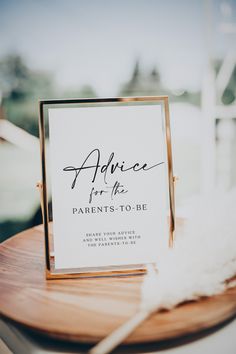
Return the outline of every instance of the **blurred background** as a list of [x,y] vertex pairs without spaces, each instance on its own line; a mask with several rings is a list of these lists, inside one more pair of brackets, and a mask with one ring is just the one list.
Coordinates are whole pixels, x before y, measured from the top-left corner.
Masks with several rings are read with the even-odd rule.
[[35,185],[41,178],[38,133],[38,100],[44,98],[69,98],[147,95],[169,95],[173,145],[174,171],[180,178],[177,188],[177,209],[181,214],[181,205],[196,194],[207,193],[217,188],[225,192],[233,188],[236,181],[236,0],[164,0],[100,0],[96,1],[74,0],[41,1],[33,0],[0,0],[0,191],[0,235],[1,241],[26,228],[40,222],[39,195]]

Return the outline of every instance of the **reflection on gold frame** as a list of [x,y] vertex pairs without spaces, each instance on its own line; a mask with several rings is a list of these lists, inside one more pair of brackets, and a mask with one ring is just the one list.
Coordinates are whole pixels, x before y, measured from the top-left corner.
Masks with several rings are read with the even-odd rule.
[[109,105],[128,104],[151,103],[159,102],[162,105],[165,119],[165,128],[167,151],[168,167],[169,207],[170,211],[169,220],[169,247],[173,247],[175,224],[175,203],[174,186],[175,178],[173,174],[172,150],[171,145],[170,118],[168,96],[144,96],[142,97],[127,97],[107,98],[85,99],[40,100],[39,102],[39,123],[40,139],[41,157],[42,181],[38,184],[41,194],[41,205],[44,225],[45,245],[46,277],[48,279],[64,278],[83,277],[90,277],[139,274],[146,272],[146,265],[144,264],[132,266],[127,265],[119,266],[104,267],[85,269],[73,269],[63,270],[55,269],[54,263],[53,240],[53,235],[50,231],[47,189],[46,153],[45,134],[45,114],[44,110],[46,106],[55,105],[59,106],[68,104],[83,105]]

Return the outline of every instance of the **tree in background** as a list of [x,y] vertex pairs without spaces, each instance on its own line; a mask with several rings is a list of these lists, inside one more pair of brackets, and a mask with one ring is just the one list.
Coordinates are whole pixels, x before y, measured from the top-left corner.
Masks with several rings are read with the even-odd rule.
[[48,73],[30,70],[22,58],[18,55],[9,55],[0,60],[0,89],[2,97],[2,103],[5,110],[5,116],[13,123],[34,135],[38,136],[38,126],[37,117],[38,113],[37,109],[38,105],[38,99],[45,97],[53,97],[54,93],[52,75]]
[[86,85],[74,90],[69,90],[62,92],[55,88],[53,75],[49,72],[32,70],[29,68],[22,57],[14,54],[15,55],[9,55],[0,60],[0,98],[2,95],[2,103],[5,111],[5,115],[8,120],[32,134],[38,137],[38,100],[45,98],[83,98],[96,97],[96,93],[90,85]]

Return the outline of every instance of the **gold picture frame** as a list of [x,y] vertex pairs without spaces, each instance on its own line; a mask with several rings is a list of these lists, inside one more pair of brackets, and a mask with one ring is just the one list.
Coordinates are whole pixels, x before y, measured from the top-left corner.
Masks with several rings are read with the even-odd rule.
[[53,106],[59,107],[68,105],[81,105],[85,106],[102,105],[126,105],[151,104],[160,103],[163,110],[166,146],[167,150],[168,172],[169,226],[169,247],[173,247],[175,226],[175,193],[174,186],[175,178],[173,174],[173,168],[170,125],[170,117],[168,96],[143,96],[139,97],[126,97],[104,98],[72,99],[67,99],[39,100],[39,122],[40,144],[41,161],[42,181],[38,183],[41,195],[41,206],[44,226],[45,248],[46,278],[49,279],[72,278],[77,277],[91,277],[136,274],[142,273],[146,271],[145,265],[142,265],[134,267],[128,265],[120,266],[94,268],[85,270],[77,269],[68,269],[63,271],[55,269],[53,243],[53,234],[49,220],[48,186],[46,159],[46,143],[45,120],[47,109]]

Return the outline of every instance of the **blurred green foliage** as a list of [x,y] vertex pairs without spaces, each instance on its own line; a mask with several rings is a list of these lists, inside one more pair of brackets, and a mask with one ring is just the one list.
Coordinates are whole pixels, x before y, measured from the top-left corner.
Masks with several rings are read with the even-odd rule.
[[0,60],[0,92],[2,96],[2,104],[4,108],[6,116],[8,120],[32,134],[38,137],[38,100],[41,99],[64,98],[82,97],[96,97],[96,93],[91,86],[87,85],[83,86],[77,90],[61,92],[55,88],[54,79],[53,75],[48,72],[31,70],[26,64],[21,56],[17,55],[9,55]]
[[51,97],[53,94],[53,81],[52,76],[48,73],[30,70],[20,56],[16,55],[8,55],[0,61],[0,88],[2,95],[3,105],[7,119],[32,134],[38,136],[38,122],[37,117],[38,113],[37,109],[38,105],[38,99],[44,97]]

